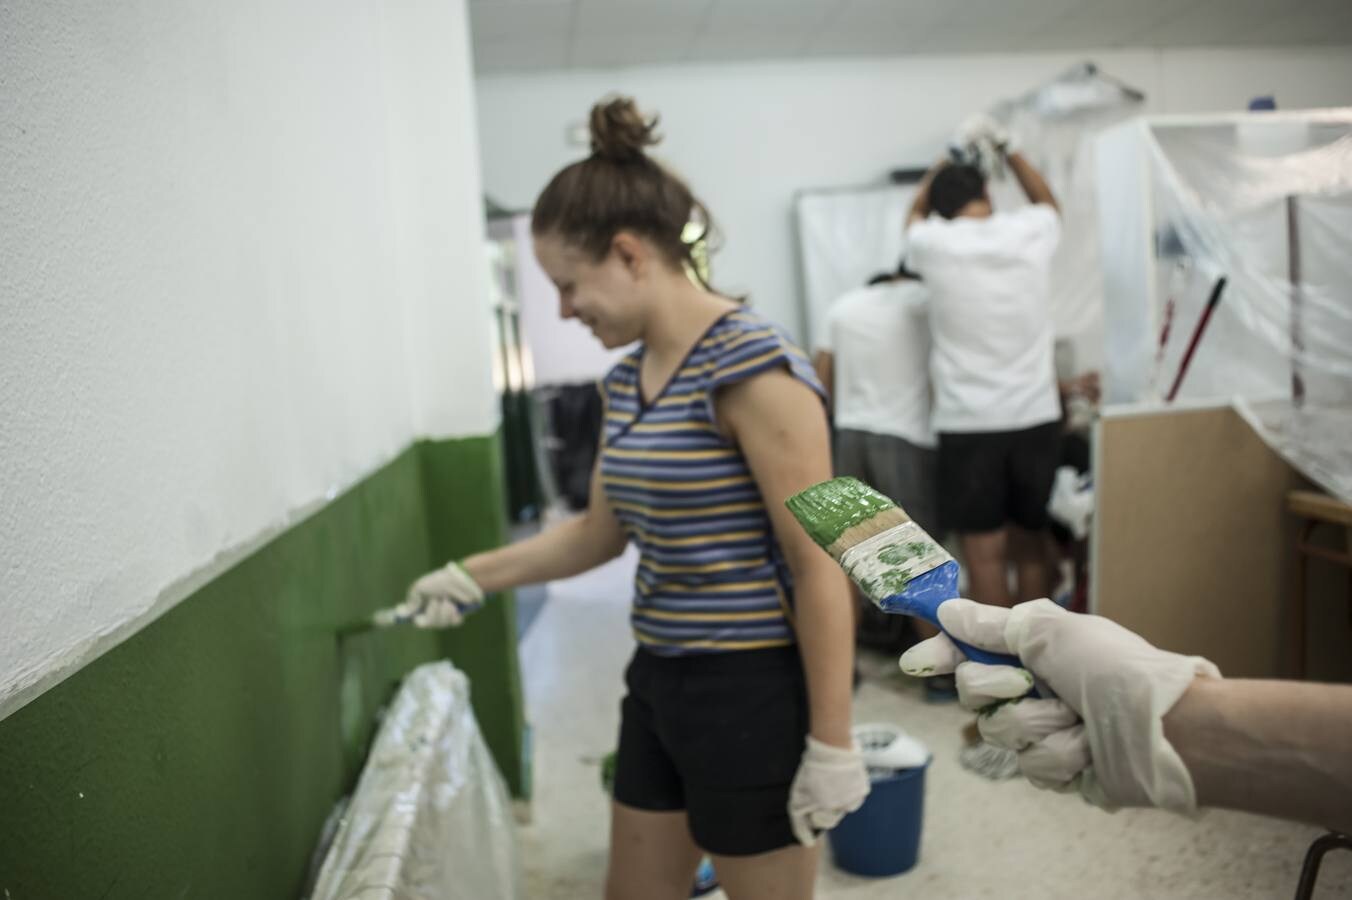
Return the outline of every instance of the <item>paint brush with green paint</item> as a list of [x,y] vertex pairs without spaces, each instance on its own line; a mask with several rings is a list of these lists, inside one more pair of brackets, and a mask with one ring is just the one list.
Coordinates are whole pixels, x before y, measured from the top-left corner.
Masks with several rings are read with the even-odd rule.
[[[911,615],[942,629],[937,615],[940,604],[957,596],[959,565],[948,552],[905,513],[894,501],[855,478],[841,477],[810,487],[786,500],[787,507],[815,542],[828,552],[874,604],[884,612]],[[970,660],[988,664],[1022,666],[1016,657],[987,651],[954,640]]]
[[393,608],[382,609],[358,619],[337,626],[334,630],[338,637],[344,638],[392,626],[412,622],[411,617],[403,617],[396,613]]

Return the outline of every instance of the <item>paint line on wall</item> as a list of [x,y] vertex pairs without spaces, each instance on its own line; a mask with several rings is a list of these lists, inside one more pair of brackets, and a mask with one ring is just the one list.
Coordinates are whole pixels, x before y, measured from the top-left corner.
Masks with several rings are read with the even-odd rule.
[[147,608],[115,626],[61,651],[52,660],[30,672],[23,672],[0,689],[0,722],[90,663],[136,634],[187,598],[285,532],[304,522],[405,453],[421,439],[416,439],[344,484],[330,486],[322,496],[297,506],[253,536],[219,552],[206,563],[162,589]]

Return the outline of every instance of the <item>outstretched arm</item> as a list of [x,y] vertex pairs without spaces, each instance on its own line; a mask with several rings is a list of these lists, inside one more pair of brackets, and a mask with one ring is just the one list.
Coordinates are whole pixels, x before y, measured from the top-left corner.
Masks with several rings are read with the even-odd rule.
[[947,159],[940,159],[927,171],[920,184],[907,217],[907,227],[928,217],[931,211],[930,202],[930,186],[936,173],[949,164]]
[[1030,203],[1048,205],[1060,212],[1059,204],[1049,186],[1039,171],[1020,153],[1014,152],[1006,156],[1009,165]]
[[[1218,806],[1301,821],[1343,831],[1352,830],[1352,686],[1283,681],[1225,680],[1208,661],[1160,650],[1118,624],[1102,617],[1069,613],[1044,598],[1005,609],[952,599],[941,606],[938,614],[947,633],[977,647],[1017,655],[1027,671],[967,662],[946,634],[918,644],[901,657],[904,672],[930,674],[956,670],[960,698],[966,707],[985,711],[978,723],[986,739],[1019,752],[1020,768],[1037,785],[1047,787],[1077,786],[1087,799],[1102,806],[1158,806],[1188,813],[1199,806]],[[1050,687],[1056,699],[1029,699],[1030,673]]]
[[588,507],[585,513],[524,541],[468,557],[462,563],[465,570],[487,593],[574,576],[613,559],[622,553],[627,543],[627,537],[611,509],[601,485],[600,463],[599,458],[592,477]]

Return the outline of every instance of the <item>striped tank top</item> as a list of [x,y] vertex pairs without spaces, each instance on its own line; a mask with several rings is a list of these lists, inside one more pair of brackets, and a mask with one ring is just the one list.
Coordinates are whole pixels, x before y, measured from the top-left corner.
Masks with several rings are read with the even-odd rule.
[[792,582],[757,486],[740,451],[716,427],[713,399],[718,389],[780,366],[824,394],[807,359],[776,327],[748,310],[737,309],[720,318],[693,347],[686,359],[660,393],[645,403],[638,388],[643,347],[618,362],[601,384],[607,407],[599,471],[605,493],[625,532],[640,551],[631,621],[638,643],[651,652],[668,656],[755,649],[792,645]]

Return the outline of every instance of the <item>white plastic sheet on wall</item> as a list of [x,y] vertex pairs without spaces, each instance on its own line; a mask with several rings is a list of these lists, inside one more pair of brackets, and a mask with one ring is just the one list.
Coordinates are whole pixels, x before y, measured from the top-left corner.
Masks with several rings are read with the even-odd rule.
[[[1104,272],[1109,332],[1106,393],[1111,401],[1166,402],[1177,384],[1176,400],[1230,400],[1276,450],[1331,492],[1352,502],[1352,109],[1292,113],[1260,113],[1192,119],[1141,120],[1116,129],[1100,140],[1100,156],[1126,168],[1100,167]],[[1224,278],[1220,298],[1180,384],[1179,373],[1208,301]]]
[[483,739],[471,707],[468,678],[446,661],[421,665],[408,676],[382,724],[359,783],[324,862],[311,900],[504,900],[520,897],[521,886],[515,828],[507,790]]
[[916,190],[916,185],[882,185],[860,188],[801,192],[795,200],[806,314],[806,345],[813,350],[825,334],[826,316],[832,303],[846,292],[863,286],[870,277],[881,272],[895,271],[903,256],[905,219]]

